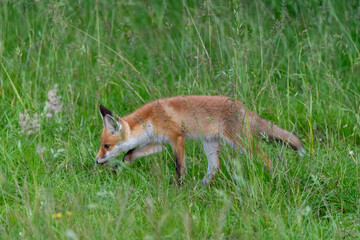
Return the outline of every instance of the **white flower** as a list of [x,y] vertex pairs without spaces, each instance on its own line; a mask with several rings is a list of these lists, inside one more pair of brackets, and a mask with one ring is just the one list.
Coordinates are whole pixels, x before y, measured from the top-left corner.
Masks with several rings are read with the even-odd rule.
[[30,116],[27,112],[26,109],[24,113],[25,114],[21,113],[19,115],[19,124],[22,129],[19,133],[25,133],[28,135],[29,135],[36,132],[40,129],[39,118],[38,120],[38,115],[37,113],[33,114],[32,119]]
[[49,112],[46,115],[47,118],[52,118],[53,116],[53,114],[49,111],[53,111],[54,114],[56,114],[62,111],[62,109],[63,103],[60,101],[61,97],[59,96],[57,96],[57,85],[58,87],[57,83],[54,88],[48,92],[48,100],[50,101],[46,101],[46,108],[47,108]]
[[349,153],[351,155],[355,154],[354,153],[353,150],[350,150]]
[[44,152],[44,149],[39,143],[36,147],[36,153],[40,154],[41,156]]

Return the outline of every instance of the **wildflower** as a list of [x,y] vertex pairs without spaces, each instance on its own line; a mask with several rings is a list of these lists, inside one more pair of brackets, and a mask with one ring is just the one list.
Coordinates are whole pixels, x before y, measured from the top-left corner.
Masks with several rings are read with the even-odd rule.
[[33,114],[32,119],[30,116],[27,112],[26,109],[24,113],[25,114],[21,113],[19,115],[19,124],[22,129],[19,133],[24,133],[27,135],[29,135],[36,132],[40,129],[40,126],[37,113]]
[[146,203],[148,206],[150,211],[153,212],[154,206],[152,199],[149,197],[146,198]]
[[322,140],[322,138],[319,138],[318,141],[321,142]]
[[355,154],[354,153],[353,150],[350,150],[349,153],[351,155]]
[[46,115],[47,118],[52,118],[54,113],[55,114],[56,114],[62,111],[62,108],[63,104],[60,100],[61,96],[57,96],[57,83],[54,88],[48,92],[48,100],[50,101],[46,101],[46,108],[47,108],[49,112]]
[[79,239],[75,232],[73,230],[69,229],[65,232],[65,233],[68,238],[71,239],[75,240]]
[[43,155],[44,153],[44,149],[39,143],[36,147],[36,153],[40,154],[38,155]]
[[307,215],[311,212],[311,207],[310,206],[306,206],[305,208],[301,210],[302,215],[306,216]]
[[72,212],[70,211],[66,211],[66,215],[69,216],[73,215],[72,214]]
[[347,128],[348,126],[346,123],[343,127],[343,128]]
[[52,218],[56,220],[61,218],[62,217],[62,213],[60,212],[56,213],[54,213],[52,214]]
[[101,171],[103,170],[98,170],[99,173],[103,172]]

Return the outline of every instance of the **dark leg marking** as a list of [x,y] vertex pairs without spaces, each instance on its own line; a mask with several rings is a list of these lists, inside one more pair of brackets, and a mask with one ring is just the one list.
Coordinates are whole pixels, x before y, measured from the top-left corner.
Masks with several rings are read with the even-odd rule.
[[137,148],[134,148],[130,150],[123,156],[122,161],[125,162],[125,158],[133,153],[133,151]]

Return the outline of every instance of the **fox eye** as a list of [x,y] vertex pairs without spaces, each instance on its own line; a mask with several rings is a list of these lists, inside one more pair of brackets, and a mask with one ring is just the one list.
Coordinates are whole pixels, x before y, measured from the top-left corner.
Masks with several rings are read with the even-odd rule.
[[109,144],[105,144],[104,147],[105,149],[109,149],[110,145]]

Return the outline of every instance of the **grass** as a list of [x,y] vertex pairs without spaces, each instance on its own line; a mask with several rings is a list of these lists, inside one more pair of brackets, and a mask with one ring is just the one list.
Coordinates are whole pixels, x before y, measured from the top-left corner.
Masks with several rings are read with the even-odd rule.
[[[0,157],[0,238],[5,239],[228,239],[305,239],[358,238],[360,233],[359,204],[360,104],[359,1],[258,1],[141,1],[0,1]],[[169,181],[175,173],[170,148],[160,154],[140,159],[134,164],[123,164],[118,174],[112,174],[110,168],[96,165],[93,160],[98,149],[102,124],[97,107],[101,103],[121,116],[131,112],[146,102],[164,97],[187,94],[226,95],[244,102],[247,107],[282,127],[295,132],[302,140],[310,155],[301,159],[291,150],[278,144],[260,143],[262,147],[274,161],[275,169],[271,175],[264,171],[263,166],[251,156],[239,155],[224,145],[221,155],[222,169],[215,181],[207,188],[200,187],[199,182],[206,172],[207,162],[200,143],[194,140],[186,143],[187,171],[184,185],[180,187],[169,185]],[[45,102],[49,91],[56,85],[63,104],[63,110],[52,118],[46,118]],[[38,113],[40,129],[29,135],[20,133],[19,116],[26,111],[31,115]]]

